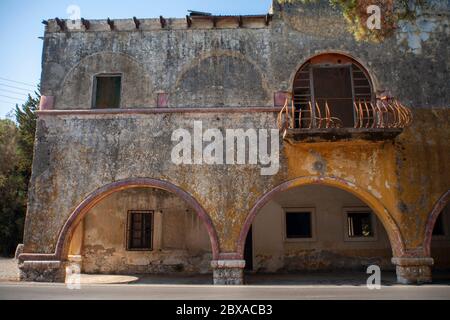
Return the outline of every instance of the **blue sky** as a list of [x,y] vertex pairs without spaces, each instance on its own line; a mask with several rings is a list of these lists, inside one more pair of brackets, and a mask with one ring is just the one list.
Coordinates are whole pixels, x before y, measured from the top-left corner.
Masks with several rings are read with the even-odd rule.
[[0,0],[0,117],[4,118],[14,107],[16,103],[20,104],[26,100],[27,92],[33,92],[33,88],[39,82],[41,70],[42,41],[38,38],[44,35],[44,25],[40,24],[42,20],[56,17],[68,18],[67,9],[70,5],[78,5],[81,10],[81,16],[89,19],[116,18],[130,18],[134,16],[144,18],[157,17],[161,15],[168,17],[184,17],[189,9],[194,10],[210,12],[214,14],[254,14],[267,13],[272,0],[134,0],[119,1],[115,0],[16,0]]

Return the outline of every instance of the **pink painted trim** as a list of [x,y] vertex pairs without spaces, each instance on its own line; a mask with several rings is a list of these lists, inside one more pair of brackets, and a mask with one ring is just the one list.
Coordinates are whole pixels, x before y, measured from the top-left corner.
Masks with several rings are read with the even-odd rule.
[[104,186],[91,193],[87,198],[85,198],[71,214],[64,225],[61,231],[57,242],[56,249],[54,254],[29,254],[25,253],[20,255],[19,258],[21,261],[28,260],[45,260],[64,260],[67,256],[70,239],[73,232],[78,224],[92,207],[105,197],[117,191],[138,187],[145,187],[162,189],[174,193],[187,202],[196,212],[202,220],[208,232],[211,244],[213,259],[217,260],[219,256],[219,243],[216,231],[212,221],[208,214],[195,198],[179,187],[171,183],[166,181],[147,178],[131,178],[111,183]]
[[426,257],[431,255],[431,249],[432,233],[437,219],[440,214],[445,207],[450,201],[450,188],[440,197],[433,207],[428,217],[425,229],[424,249]]
[[52,110],[54,106],[54,96],[41,96],[40,101],[39,110],[41,111],[45,111]]
[[157,96],[157,107],[160,108],[167,108],[168,106],[168,101],[169,97],[167,93],[158,93]]
[[242,255],[237,252],[221,252],[219,255],[219,260],[242,260]]
[[292,95],[292,93],[285,91],[279,91],[274,93],[274,106],[277,107],[283,107],[287,99],[289,99]]
[[239,113],[262,112],[274,113],[282,111],[280,107],[219,107],[197,108],[162,108],[132,109],[96,109],[74,110],[44,110],[36,112],[40,115],[96,115],[109,114],[113,115],[120,114],[148,114],[171,113]]
[[[272,189],[260,197],[256,202],[250,211],[242,227],[241,232],[236,245],[237,251],[241,260],[244,256],[244,251],[247,234],[256,216],[263,207],[278,194],[289,189],[314,184],[325,185],[329,185],[338,189],[339,187],[327,181],[332,180],[342,185],[354,185],[351,183],[342,179],[334,177],[328,177],[326,178],[318,176],[319,177],[313,177],[313,180],[301,185],[297,185],[296,182],[309,177],[300,177],[285,182]],[[391,229],[395,238],[390,242],[395,255],[396,252],[398,256],[403,256],[405,253],[404,243],[400,231],[396,225],[394,224]],[[379,214],[374,209],[375,214]],[[389,217],[392,221],[394,220],[390,217]],[[343,188],[343,190],[348,191]]]

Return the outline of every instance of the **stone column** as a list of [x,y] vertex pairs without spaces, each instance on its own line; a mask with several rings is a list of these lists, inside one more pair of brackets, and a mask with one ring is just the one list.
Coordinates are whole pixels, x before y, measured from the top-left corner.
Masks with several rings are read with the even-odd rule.
[[72,268],[72,270],[77,270],[81,273],[82,265],[82,255],[84,236],[84,219],[78,225],[75,230],[72,237],[69,248],[68,263],[68,267]]
[[54,260],[48,261],[35,261],[19,260],[20,278],[21,281],[46,282],[60,282],[64,283],[66,274],[65,269],[65,264],[61,261]]
[[433,259],[430,257],[394,257],[391,262],[396,265],[397,281],[403,284],[415,284],[430,283],[432,280],[432,276],[431,267],[433,264]]
[[213,279],[215,285],[244,285],[244,274],[245,260],[214,260],[210,263],[213,269]]

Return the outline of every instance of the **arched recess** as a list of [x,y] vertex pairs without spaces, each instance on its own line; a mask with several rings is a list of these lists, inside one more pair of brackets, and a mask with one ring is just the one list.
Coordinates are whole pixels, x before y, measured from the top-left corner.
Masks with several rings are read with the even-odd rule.
[[433,230],[437,220],[442,211],[449,202],[450,204],[450,188],[440,197],[433,207],[428,217],[425,229],[424,247],[424,251],[426,256],[431,256],[431,245]]
[[383,90],[380,87],[378,79],[373,71],[368,67],[367,63],[365,63],[360,59],[349,52],[340,50],[328,50],[324,51],[315,52],[315,53],[311,55],[306,59],[299,62],[296,67],[291,73],[289,79],[289,83],[293,84],[295,78],[298,72],[306,65],[315,59],[320,59],[325,56],[329,55],[333,55],[337,58],[342,57],[351,61],[358,65],[360,69],[362,69],[368,78],[372,85],[372,91],[375,93]]
[[[216,50],[213,52],[202,55],[194,59],[183,67],[176,80],[173,88],[170,102],[173,107],[185,107],[189,104],[201,107],[232,107],[262,106],[270,104],[272,99],[270,86],[264,72],[258,64],[247,56],[235,51],[223,50]],[[252,92],[249,96],[248,92]]]
[[103,51],[85,57],[69,70],[63,80],[55,104],[55,109],[90,109],[92,106],[93,97],[95,90],[94,85],[96,76],[113,74],[117,75],[121,75],[121,87],[120,108],[141,108],[153,105],[156,97],[153,82],[148,71],[144,65],[129,54],[117,52]]
[[[302,112],[302,116],[311,117],[316,117],[327,112],[328,106],[333,117],[339,119],[340,125],[346,127],[353,127],[357,121],[354,109],[354,104],[374,102],[375,96],[375,91],[373,81],[367,69],[358,61],[349,55],[336,52],[325,52],[313,56],[302,63],[291,77],[292,91],[293,101],[297,111]],[[312,105],[312,111],[309,110]],[[306,123],[303,125],[310,125]]]
[[256,216],[263,207],[278,194],[284,191],[294,188],[309,185],[316,184],[338,188],[348,192],[354,195],[369,206],[377,216],[382,223],[388,235],[392,249],[394,257],[399,257],[403,255],[405,251],[404,242],[399,228],[396,223],[382,203],[370,193],[350,182],[339,178],[333,177],[306,176],[287,181],[277,186],[260,197],[253,206],[248,215],[241,230],[237,243],[237,253],[240,259],[243,259],[246,239],[251,226]]
[[132,178],[111,183],[100,188],[93,192],[84,199],[71,214],[62,229],[57,242],[55,256],[56,260],[65,260],[67,257],[72,236],[77,226],[88,212],[92,208],[103,199],[113,193],[124,190],[134,188],[152,188],[161,189],[177,195],[192,207],[204,224],[210,238],[213,260],[218,260],[219,246],[218,238],[212,220],[202,206],[188,193],[170,182],[148,178]]

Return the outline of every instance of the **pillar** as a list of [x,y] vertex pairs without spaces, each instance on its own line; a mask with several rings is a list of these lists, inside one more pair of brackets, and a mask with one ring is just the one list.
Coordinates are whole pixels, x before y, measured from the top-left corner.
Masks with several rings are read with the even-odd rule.
[[23,261],[19,260],[20,280],[22,281],[45,282],[59,282],[64,283],[66,274],[65,269],[65,265],[62,261],[52,260],[48,261],[44,260],[37,261],[37,260],[26,261],[28,260]]
[[81,273],[82,263],[82,253],[84,237],[84,218],[78,225],[75,230],[72,237],[69,248],[68,263],[68,267],[73,268],[77,268]]
[[213,271],[213,279],[215,285],[244,285],[244,274],[245,260],[212,260],[211,264]]
[[402,284],[415,284],[430,283],[432,280],[432,275],[431,268],[433,264],[433,259],[430,257],[394,257],[391,262],[396,265],[397,281]]

